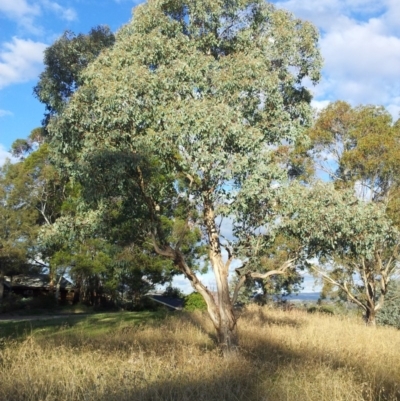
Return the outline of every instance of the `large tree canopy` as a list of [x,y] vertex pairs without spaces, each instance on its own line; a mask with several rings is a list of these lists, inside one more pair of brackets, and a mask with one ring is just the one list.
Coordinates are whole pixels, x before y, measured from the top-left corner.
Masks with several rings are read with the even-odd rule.
[[[53,119],[48,127],[52,143],[60,165],[68,168],[71,174],[87,188],[95,189],[88,192],[92,205],[101,204],[106,211],[108,203],[123,202],[147,223],[137,225],[148,234],[157,253],[171,259],[205,300],[220,343],[227,350],[236,344],[236,322],[229,293],[228,278],[230,263],[235,254],[235,238],[224,239],[221,234],[220,217],[228,216],[239,236],[253,236],[258,233],[249,216],[252,212],[251,205],[263,198],[265,216],[276,192],[288,175],[280,158],[276,156],[278,146],[300,140],[311,121],[310,93],[302,84],[306,77],[317,83],[320,76],[321,60],[317,44],[318,34],[313,26],[261,0],[214,1],[151,0],[135,9],[133,20],[118,32],[114,46],[101,54],[81,75],[83,84],[74,94],[61,114]],[[218,299],[202,284],[188,260],[193,256],[193,241],[187,238],[195,236],[201,232],[198,244],[205,244],[217,284]],[[222,247],[227,249],[228,257],[223,259]]]

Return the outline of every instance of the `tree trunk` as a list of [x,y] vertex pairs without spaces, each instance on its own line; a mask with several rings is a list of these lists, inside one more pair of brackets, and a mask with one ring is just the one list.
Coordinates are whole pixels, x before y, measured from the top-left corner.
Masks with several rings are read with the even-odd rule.
[[4,275],[3,271],[0,271],[0,304],[3,300],[4,296]]
[[199,280],[194,272],[187,264],[184,256],[179,249],[167,245],[163,247],[159,246],[155,235],[152,236],[154,248],[157,254],[172,259],[174,263],[190,282],[193,288],[202,295],[207,305],[208,313],[216,330],[218,344],[224,356],[225,357],[236,355],[238,350],[237,318],[234,313],[232,301],[230,298],[228,280],[229,268],[231,257],[225,263],[222,258],[219,236],[215,222],[215,217],[211,202],[207,199],[204,200],[204,219],[208,234],[209,240],[209,255],[217,286],[216,298],[205,285]]
[[58,298],[57,297],[54,286],[54,272],[52,267],[50,265],[49,270],[49,293],[53,295],[57,301]]
[[[221,257],[214,257],[211,261],[217,282],[217,300],[212,294],[208,288],[200,281],[192,270],[187,264],[184,257],[181,252],[168,246],[162,250],[154,241],[155,250],[159,254],[173,259],[175,264],[179,269],[190,281],[193,288],[202,295],[207,305],[208,313],[216,330],[217,338],[217,342],[224,356],[227,357],[237,353],[238,337],[236,324],[237,320],[234,314],[232,304],[229,295],[229,288],[225,269],[221,269],[222,266],[225,267]],[[221,276],[226,278],[221,281]]]
[[375,286],[375,282],[372,276],[366,273],[365,273],[364,277],[366,277],[366,279],[364,279],[366,287],[366,293],[367,297],[366,306],[366,312],[365,317],[366,321],[366,325],[371,326],[376,326],[376,307],[375,301],[376,297]]
[[[221,319],[220,327],[216,328],[217,334],[218,345],[223,353],[224,357],[228,357],[235,356],[238,351],[238,335],[237,330],[236,319],[233,315],[233,319],[229,318]],[[226,310],[224,312],[227,316],[230,311]]]
[[60,293],[60,280],[59,280],[56,285],[55,298],[57,304],[59,303]]
[[213,269],[217,287],[217,295],[218,299],[215,301],[218,307],[219,316],[218,321],[218,325],[214,323],[217,333],[218,343],[225,357],[233,355],[237,353],[238,349],[237,319],[234,313],[232,302],[230,298],[228,281],[230,261],[230,256],[227,262],[223,261],[219,236],[215,221],[214,211],[211,202],[205,197],[204,206],[204,216],[208,234],[210,247],[209,254],[211,264]]
[[237,353],[238,347],[237,319],[234,313],[232,304],[229,293],[228,276],[228,272],[224,263],[221,255],[214,255],[210,258],[213,268],[217,285],[217,297],[216,301],[219,313],[218,325],[215,326],[217,332],[218,344],[222,351],[225,357],[230,356],[233,354]]
[[372,307],[368,307],[366,311],[365,317],[366,325],[369,326],[375,327],[376,325],[376,312],[374,308]]

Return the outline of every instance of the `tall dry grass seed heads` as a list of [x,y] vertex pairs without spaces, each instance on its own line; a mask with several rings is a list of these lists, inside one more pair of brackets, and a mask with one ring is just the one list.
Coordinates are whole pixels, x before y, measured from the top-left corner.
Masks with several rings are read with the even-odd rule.
[[138,400],[143,401],[195,401],[247,400],[251,401],[310,400],[349,400],[400,400],[400,332],[390,328],[368,329],[357,321],[338,317],[313,315],[295,311],[287,312],[254,307],[247,310],[240,318],[241,354],[235,359],[221,358],[212,338],[213,330],[206,315],[199,313],[177,315],[158,322],[134,326],[117,328],[105,335],[92,336],[78,330],[62,330],[50,335],[33,334],[22,342],[9,342],[0,350],[0,401],[59,401],[63,400],[90,401]]

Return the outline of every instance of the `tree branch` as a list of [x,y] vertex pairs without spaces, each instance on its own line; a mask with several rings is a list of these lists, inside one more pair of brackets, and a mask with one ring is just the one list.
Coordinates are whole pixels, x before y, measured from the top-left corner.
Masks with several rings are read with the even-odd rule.
[[[234,292],[232,298],[232,304],[234,305],[237,301],[238,296],[240,288],[244,285],[247,279],[247,276],[245,275],[241,275],[235,287]],[[238,270],[237,268],[236,271]]]
[[173,249],[169,246],[168,245],[167,249],[161,249],[157,243],[156,237],[155,237],[154,233],[151,233],[152,242],[155,252],[161,256],[168,257],[166,258],[174,259],[175,257],[175,253]]
[[289,268],[293,266],[293,262],[298,258],[292,258],[294,259],[290,259],[281,265],[278,269],[269,271],[265,273],[252,272],[248,274],[253,278],[261,279],[265,279],[271,276],[276,275],[281,275],[285,274],[288,269]]
[[312,269],[323,277],[323,279],[334,285],[335,285],[342,289],[351,300],[353,302],[360,306],[362,309],[366,310],[366,306],[359,301],[355,296],[353,296],[347,286],[347,283],[345,282],[342,284],[337,281],[333,279],[327,274],[318,269],[313,265],[311,265],[311,269]]

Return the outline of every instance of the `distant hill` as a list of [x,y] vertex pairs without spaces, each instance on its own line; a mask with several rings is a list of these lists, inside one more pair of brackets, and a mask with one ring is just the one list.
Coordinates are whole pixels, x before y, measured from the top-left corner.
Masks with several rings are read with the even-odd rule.
[[305,293],[293,294],[289,296],[283,298],[286,299],[289,301],[295,301],[302,302],[306,301],[311,302],[317,302],[320,296],[320,293],[318,292],[303,292]]

